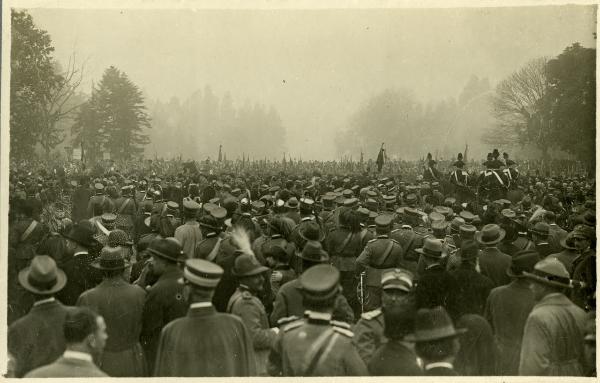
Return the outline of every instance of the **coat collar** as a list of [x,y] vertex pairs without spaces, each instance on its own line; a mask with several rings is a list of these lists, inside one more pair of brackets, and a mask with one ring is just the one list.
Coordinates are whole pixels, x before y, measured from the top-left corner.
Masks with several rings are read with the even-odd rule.
[[553,306],[569,306],[574,304],[563,294],[561,293],[551,293],[542,298],[534,307]]
[[212,304],[208,306],[204,305],[198,306],[194,306],[194,304],[192,304],[189,309],[188,312],[187,316],[190,317],[201,317],[213,315],[217,312]]

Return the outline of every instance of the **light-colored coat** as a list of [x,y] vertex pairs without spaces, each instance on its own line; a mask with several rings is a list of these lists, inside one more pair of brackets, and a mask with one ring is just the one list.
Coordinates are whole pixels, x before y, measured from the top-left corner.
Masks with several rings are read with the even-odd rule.
[[519,370],[519,375],[536,376],[583,376],[583,338],[586,313],[569,300],[564,294],[554,293],[546,296],[535,305],[526,322],[522,345]]

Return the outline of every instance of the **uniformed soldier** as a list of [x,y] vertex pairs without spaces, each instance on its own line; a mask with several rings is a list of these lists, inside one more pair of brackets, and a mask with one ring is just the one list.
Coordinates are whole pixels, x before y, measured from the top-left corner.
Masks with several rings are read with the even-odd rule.
[[404,257],[404,252],[401,245],[394,239],[389,238],[389,233],[391,229],[392,216],[385,214],[381,214],[374,220],[377,227],[377,237],[369,241],[362,252],[356,260],[356,269],[357,275],[365,271],[363,290],[366,296],[364,303],[364,310],[369,311],[379,307],[381,303],[380,296],[382,270],[399,267],[407,267]]
[[182,277],[179,281],[183,286],[183,291],[186,300],[190,302],[187,316],[175,320],[166,325],[161,334],[156,360],[155,376],[184,377],[214,377],[233,376],[240,377],[256,375],[256,367],[251,337],[247,328],[238,316],[217,312],[211,302],[213,293],[223,273],[223,269],[213,263],[200,259],[187,259]]
[[366,230],[362,230],[360,224],[359,212],[349,209],[345,209],[340,215],[340,225],[329,233],[325,242],[325,247],[330,255],[332,264],[341,272],[341,279],[340,283],[343,289],[342,293],[348,301],[354,312],[355,317],[359,316],[361,312],[361,306],[356,294],[358,281],[355,271],[355,260],[361,253],[368,241],[372,239],[373,235]]
[[[316,223],[315,217],[313,213],[314,200],[307,198],[301,198],[299,204],[300,208],[299,213],[299,221],[295,227],[290,235],[290,240],[295,244],[297,249],[302,249],[306,239],[302,237],[301,232],[304,232],[308,224],[309,225],[314,226],[314,223]],[[320,235],[324,236],[324,232],[322,228],[320,228]]]
[[97,229],[97,233],[94,237],[104,248],[108,243],[108,237],[111,231],[115,229],[116,220],[118,215],[111,213],[105,213],[101,215],[101,220],[96,222],[95,225]]
[[321,197],[322,206],[322,210],[319,215],[320,215],[320,220],[326,232],[328,232],[335,227],[335,223],[333,217],[334,203],[335,199],[335,195],[327,193],[327,194]]
[[336,323],[331,320],[335,300],[340,292],[339,279],[339,271],[331,265],[317,265],[307,270],[300,278],[303,300],[308,311],[305,320],[293,321],[282,326],[281,331],[269,356],[269,362],[268,371],[271,376],[364,376],[368,374],[366,367],[352,344],[353,333],[349,329],[347,324]]
[[195,254],[195,250],[197,246],[202,240],[202,233],[200,229],[199,224],[196,219],[198,212],[201,208],[200,204],[192,200],[183,201],[184,209],[184,217],[185,223],[175,229],[175,236],[182,246],[184,252],[188,258],[193,258]]
[[354,328],[354,332],[353,343],[356,348],[359,355],[366,364],[368,364],[373,354],[385,341],[383,312],[385,308],[395,304],[404,299],[406,299],[411,292],[413,287],[413,275],[409,271],[401,269],[394,269],[383,272],[381,277],[382,293],[382,307],[369,311],[363,313]]
[[87,215],[90,217],[95,217],[100,215],[106,212],[114,212],[114,206],[110,199],[105,195],[104,190],[104,185],[98,181],[94,185],[94,190],[95,194],[90,199],[88,203],[87,210]]
[[237,289],[231,297],[228,303],[227,312],[236,315],[241,318],[248,329],[252,340],[255,353],[256,365],[256,371],[259,376],[266,376],[267,359],[269,351],[274,344],[279,329],[277,327],[273,328],[269,328],[269,323],[265,309],[263,304],[258,296],[264,290],[264,273],[270,269],[261,265],[252,254],[242,254],[236,258],[233,270],[233,275],[239,280],[239,285]]
[[[273,305],[273,310],[270,316],[270,320],[271,324],[276,324],[281,319],[286,317],[295,316],[301,317],[306,309],[302,297],[299,279],[295,279],[281,286],[275,298]],[[307,270],[316,265],[330,262],[329,256],[320,243],[316,241],[308,241],[302,251],[298,256],[302,261],[301,270]],[[334,304],[333,319],[349,323],[354,323],[354,313],[343,294],[339,294],[336,298]]]
[[121,195],[115,202],[115,212],[117,215],[116,228],[123,230],[132,238],[134,237],[134,220],[138,210],[137,203],[132,194],[133,192],[133,185],[129,184],[121,187]]

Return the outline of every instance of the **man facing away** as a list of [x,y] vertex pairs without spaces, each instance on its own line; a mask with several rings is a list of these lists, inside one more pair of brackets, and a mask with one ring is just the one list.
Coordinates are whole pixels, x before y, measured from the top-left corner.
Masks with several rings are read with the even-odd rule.
[[34,370],[25,376],[26,378],[67,377],[106,377],[108,376],[94,364],[94,359],[98,359],[104,348],[107,338],[106,327],[103,318],[88,308],[75,308],[67,315],[64,326],[64,336],[67,344],[67,348],[61,357],[52,363]]

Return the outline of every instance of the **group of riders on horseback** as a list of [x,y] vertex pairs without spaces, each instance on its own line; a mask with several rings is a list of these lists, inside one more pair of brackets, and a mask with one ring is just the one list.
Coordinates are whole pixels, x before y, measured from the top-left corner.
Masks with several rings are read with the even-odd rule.
[[426,167],[423,174],[423,180],[429,182],[438,182],[444,191],[444,194],[455,194],[457,199],[463,201],[471,199],[476,196],[490,200],[495,200],[505,198],[508,192],[518,188],[519,172],[514,161],[510,159],[506,152],[503,153],[503,160],[500,159],[500,152],[495,148],[492,153],[488,153],[486,162],[484,162],[485,170],[481,171],[479,175],[475,177],[466,170],[462,153],[458,153],[457,160],[452,164],[455,168],[446,178],[436,167],[436,162],[432,157],[431,153],[428,153]]

